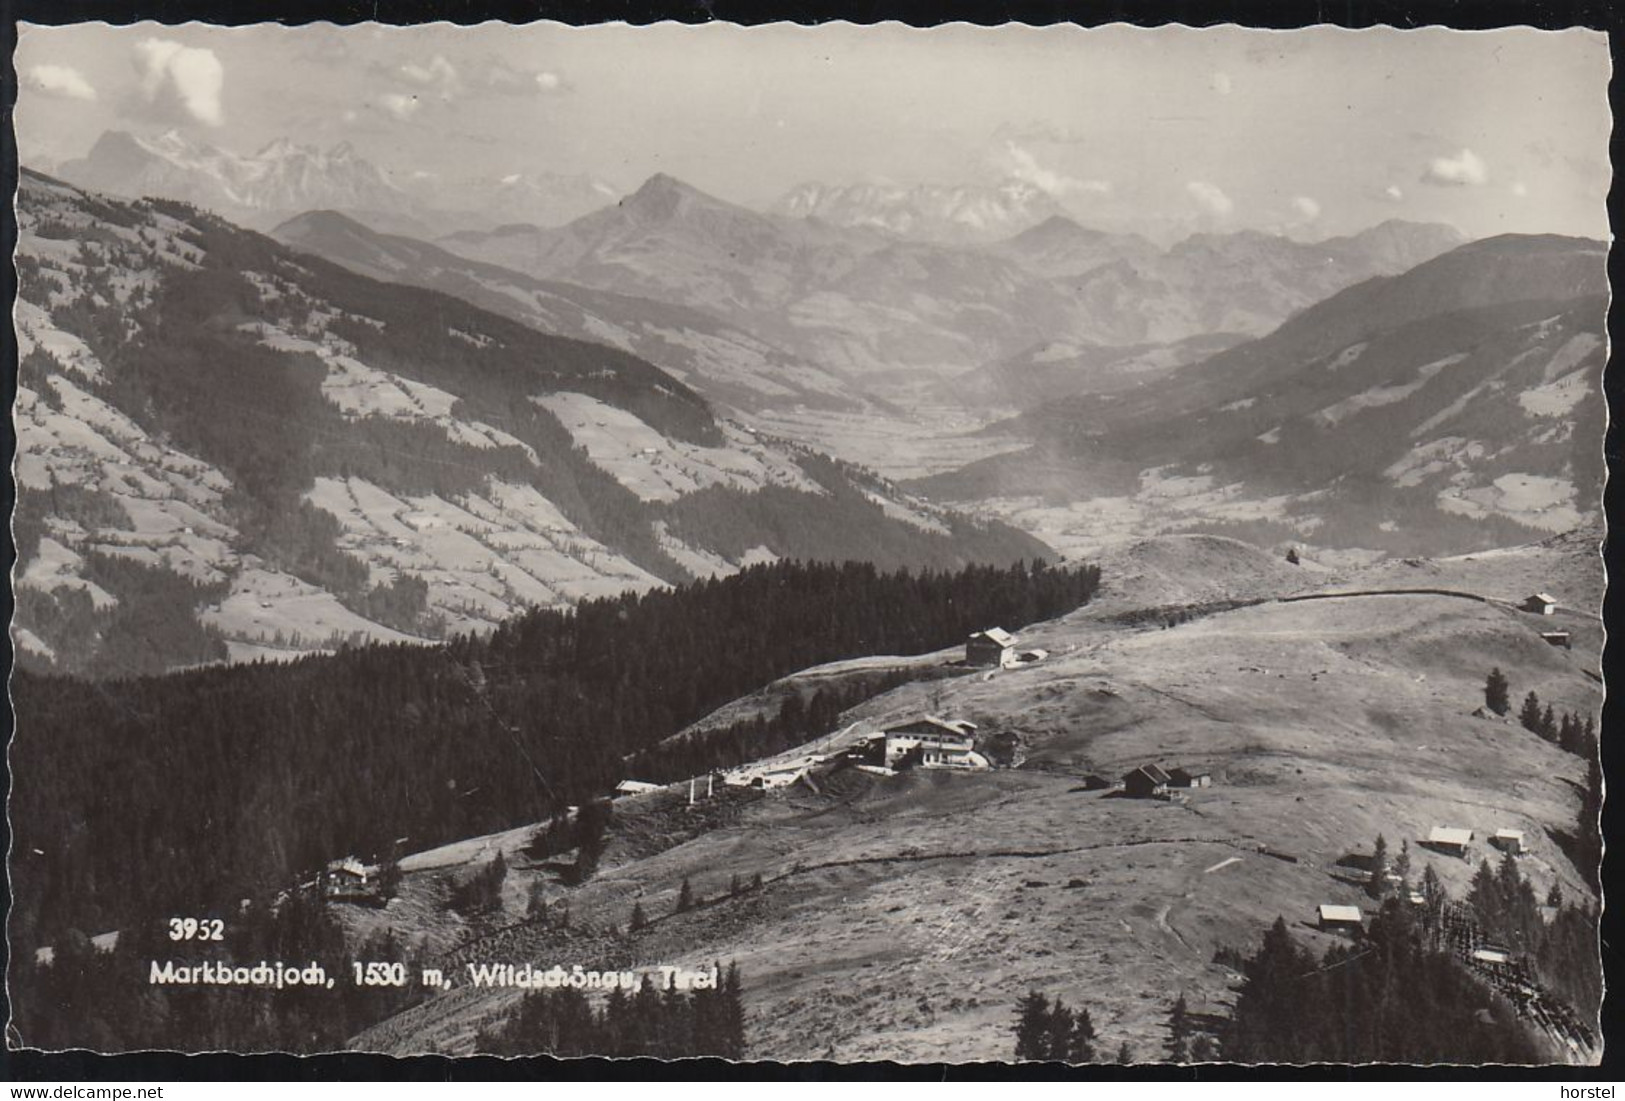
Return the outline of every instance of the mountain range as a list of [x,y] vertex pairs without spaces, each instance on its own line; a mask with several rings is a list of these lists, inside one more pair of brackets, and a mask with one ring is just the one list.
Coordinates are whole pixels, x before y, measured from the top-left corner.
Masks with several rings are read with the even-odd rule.
[[[1081,524],[1087,512],[1096,539],[1118,522],[1148,521],[1174,529],[1196,524],[1266,544],[1298,542],[1408,554],[1458,552],[1519,542],[1572,528],[1596,512],[1601,499],[1603,410],[1600,372],[1605,357],[1606,245],[1573,237],[1507,235],[1466,244],[1397,276],[1365,280],[1301,312],[1272,332],[1131,388],[1052,400],[1003,427],[1026,434],[1035,445],[915,486],[946,500],[1010,499],[1002,514],[1015,516],[1027,496],[1065,504],[1048,521]],[[1033,513],[1025,526],[1056,538]]]
[[1348,238],[1308,245],[1259,233],[1198,236],[1162,253],[1141,237],[1089,231],[1058,215],[1003,242],[970,248],[902,240],[874,228],[762,214],[715,198],[668,176],[656,175],[622,202],[556,229],[516,226],[493,232],[456,232],[437,242],[459,255],[551,279],[632,295],[682,302],[831,368],[861,374],[908,369],[950,374],[1003,359],[1045,340],[1075,340],[1108,345],[1163,343],[1222,332],[1261,336],[1300,308],[1373,275],[1397,273],[1462,241],[1450,227],[1393,222]]
[[1049,193],[1023,180],[1008,179],[995,186],[925,184],[908,186],[866,183],[849,185],[803,184],[786,193],[770,207],[770,212],[792,218],[817,220],[840,227],[878,229],[901,238],[955,244],[998,241],[1062,213],[1059,205]]
[[188,202],[251,228],[266,229],[294,215],[322,208],[343,211],[377,230],[426,236],[445,231],[447,226],[490,228],[510,223],[563,224],[614,200],[617,191],[603,181],[584,175],[515,172],[500,176],[459,175],[448,179],[427,171],[398,176],[380,169],[346,142],[325,150],[280,138],[251,153],[231,153],[173,130],[149,137],[118,130],[105,132],[84,157],[66,161],[56,168],[56,175],[88,189],[130,198],[153,196]]
[[251,226],[264,227],[292,213],[317,207],[369,212],[370,217],[415,226],[416,205],[412,197],[346,142],[324,151],[279,138],[252,154],[234,153],[191,139],[172,129],[152,138],[121,131],[105,132],[84,157],[62,163],[59,176],[87,189],[130,198],[153,196],[184,201]]
[[720,417],[698,392],[622,348],[554,336],[438,291],[374,280],[171,200],[120,201],[26,172],[19,188],[17,465],[15,637],[20,661],[36,668],[99,675],[150,671],[225,658],[287,657],[360,639],[423,640],[487,628],[526,606],[567,607],[582,599],[727,573],[774,558],[869,561],[889,568],[1045,557],[1048,547],[1000,523],[976,523],[906,495],[871,473]]
[[311,211],[334,210],[374,231],[417,240],[530,278],[697,309],[790,357],[835,372],[861,376],[915,370],[943,377],[1000,362],[1050,340],[1113,347],[1172,343],[1223,332],[1260,337],[1298,310],[1370,276],[1396,274],[1463,241],[1451,227],[1393,221],[1352,236],[1308,243],[1251,231],[1195,235],[1165,250],[1138,235],[1089,229],[1066,217],[1047,193],[1021,180],[978,186],[803,185],[762,213],[732,204],[661,174],[618,202],[613,187],[589,176],[518,172],[492,177],[386,174],[346,144],[324,151],[280,139],[251,154],[236,154],[169,132],[152,138],[111,130],[82,158],[61,165],[61,177],[89,189],[127,197],[156,196],[190,202],[250,228],[268,229]]

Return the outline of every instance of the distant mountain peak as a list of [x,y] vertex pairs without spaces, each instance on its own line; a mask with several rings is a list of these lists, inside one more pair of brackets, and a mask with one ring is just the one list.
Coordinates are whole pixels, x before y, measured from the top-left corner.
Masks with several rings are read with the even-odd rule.
[[262,158],[273,157],[284,157],[299,152],[311,152],[307,148],[295,144],[292,140],[285,136],[279,136],[266,143],[255,156]]
[[729,205],[666,173],[660,172],[651,176],[632,194],[621,201],[620,207],[634,215],[649,220],[667,220],[697,205],[723,207]]
[[1018,233],[1014,240],[1033,241],[1066,237],[1075,238],[1096,238],[1104,236],[1104,232],[1086,227],[1067,215],[1058,213],[1051,215],[1035,225]]

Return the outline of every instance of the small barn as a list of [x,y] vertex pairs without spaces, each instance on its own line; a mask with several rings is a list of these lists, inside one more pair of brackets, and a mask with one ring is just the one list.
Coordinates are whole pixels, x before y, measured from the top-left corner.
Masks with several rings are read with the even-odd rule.
[[1500,828],[1490,839],[1490,843],[1498,849],[1516,855],[1521,854],[1524,850],[1524,833],[1520,830],[1508,828]]
[[1176,767],[1168,771],[1168,784],[1173,787],[1194,788],[1206,787],[1211,785],[1211,776],[1209,772],[1192,770],[1181,767]]
[[1363,919],[1360,909],[1355,906],[1331,904],[1321,904],[1317,911],[1317,925],[1319,929],[1329,932],[1363,932]]
[[1430,832],[1427,842],[1428,847],[1448,855],[1454,855],[1466,858],[1474,835],[1471,829],[1436,826]]
[[375,893],[375,885],[371,879],[372,870],[353,856],[331,862],[326,868],[325,893],[327,897],[338,899],[370,898]]
[[971,634],[967,640],[965,650],[965,661],[967,665],[977,666],[1008,667],[1016,664],[1015,637],[998,627],[992,627]]
[[1499,965],[1508,963],[1510,958],[1510,952],[1506,949],[1494,946],[1486,946],[1474,950],[1471,955],[1474,961],[1483,964]]
[[1554,614],[1558,606],[1557,599],[1548,593],[1538,592],[1525,599],[1522,605],[1523,610],[1537,614],[1546,615]]
[[629,779],[625,779],[619,782],[614,789],[614,797],[641,794],[660,790],[661,786],[657,784]]
[[1567,631],[1552,631],[1548,632],[1541,632],[1541,638],[1551,646],[1567,649],[1572,649],[1571,633]]
[[1155,764],[1148,764],[1132,770],[1122,778],[1124,793],[1133,798],[1151,798],[1166,795],[1169,782],[1169,774]]

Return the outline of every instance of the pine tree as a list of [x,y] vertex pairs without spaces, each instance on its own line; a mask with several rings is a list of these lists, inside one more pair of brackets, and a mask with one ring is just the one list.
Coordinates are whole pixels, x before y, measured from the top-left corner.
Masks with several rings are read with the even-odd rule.
[[1375,844],[1367,887],[1368,894],[1375,899],[1381,899],[1386,895],[1388,888],[1388,852],[1385,837],[1379,833]]
[[635,901],[629,924],[629,931],[634,933],[640,931],[646,927],[648,922],[640,901]]
[[527,921],[536,922],[545,921],[548,915],[548,908],[545,895],[545,889],[541,879],[532,881],[530,888],[526,914]]
[[1519,719],[1522,726],[1532,732],[1539,733],[1541,728],[1542,713],[1538,697],[1532,689],[1526,697],[1520,711]]
[[738,1059],[743,1057],[745,1052],[744,1031],[744,1013],[740,974],[737,962],[730,962],[722,985],[722,1054],[724,1058]]
[[1564,899],[1560,883],[1554,881],[1546,899],[1546,905],[1555,908],[1560,908],[1563,904]]
[[758,871],[754,875],[751,882],[751,891],[756,892],[762,891],[763,886],[763,878],[762,873]]
[[1191,1058],[1190,1043],[1192,1028],[1189,1020],[1188,1007],[1185,996],[1182,992],[1171,1009],[1169,1016],[1169,1035],[1166,1044],[1168,1062],[1181,1064],[1189,1062]]
[[1127,1041],[1123,1041],[1118,1048],[1116,1055],[1116,1063],[1119,1065],[1132,1065],[1133,1061],[1133,1051]]
[[674,913],[686,913],[693,908],[694,900],[692,889],[689,879],[685,877],[682,882],[678,898],[675,906]]
[[1488,675],[1485,687],[1485,699],[1487,708],[1494,713],[1500,715],[1506,715],[1510,708],[1508,680],[1497,666]]
[[398,893],[402,878],[402,874],[399,863],[400,859],[400,844],[395,842],[381,865],[378,879],[380,896],[386,900],[394,898]]
[[736,897],[741,893],[742,887],[742,882],[738,873],[734,873],[731,877],[728,892],[730,896]]
[[1545,708],[1540,718],[1539,733],[1545,740],[1556,743],[1559,739],[1559,730],[1553,707],[1549,703]]
[[1398,879],[1400,896],[1402,901],[1407,901],[1412,887],[1411,877],[1412,871],[1412,862],[1409,848],[1408,839],[1402,839],[1401,848],[1398,856],[1395,860],[1393,870]]
[[1095,1058],[1094,1042],[1098,1037],[1088,1010],[1080,1007],[1075,1013],[1072,1033],[1070,1038],[1066,1060],[1074,1064],[1091,1064]]
[[1559,720],[1557,730],[1556,743],[1567,752],[1578,753],[1579,747],[1580,726],[1575,716],[1569,712],[1564,712]]
[[1016,1021],[1014,1028],[1016,1037],[1015,1056],[1017,1061],[1043,1059],[1047,1056],[1050,1014],[1047,998],[1036,990],[1031,990],[1018,1002]]
[[1422,883],[1422,893],[1430,909],[1437,909],[1443,902],[1445,898],[1445,891],[1441,881],[1431,862],[1425,866]]
[[1070,1008],[1064,1005],[1062,998],[1057,996],[1052,1005],[1050,1010],[1045,1047],[1045,1058],[1052,1061],[1066,1061],[1070,1054],[1072,1036],[1074,1024],[1074,1016]]

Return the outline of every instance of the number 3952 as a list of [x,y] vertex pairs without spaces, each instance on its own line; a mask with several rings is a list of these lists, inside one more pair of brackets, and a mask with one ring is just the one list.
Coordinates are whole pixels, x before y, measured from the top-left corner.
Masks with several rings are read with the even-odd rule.
[[169,921],[169,938],[174,941],[192,940],[207,941],[223,941],[224,922],[220,919],[205,919],[172,917]]

